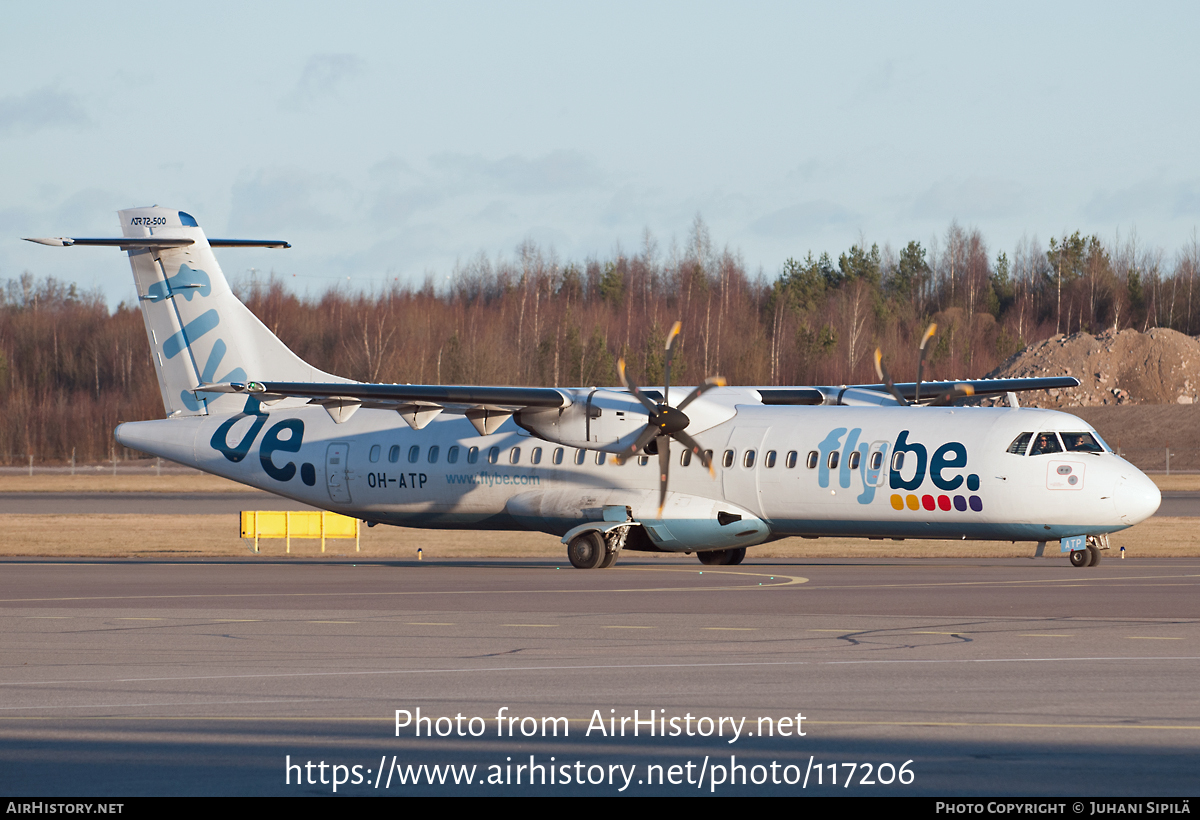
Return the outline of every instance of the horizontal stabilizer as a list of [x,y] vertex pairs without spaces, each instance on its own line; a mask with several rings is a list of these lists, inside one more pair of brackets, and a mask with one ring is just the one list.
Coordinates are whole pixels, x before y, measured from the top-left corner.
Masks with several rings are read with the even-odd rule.
[[[149,236],[145,237],[89,238],[54,237],[36,238],[24,238],[28,241],[49,246],[64,247],[77,246],[95,246],[118,247],[122,249],[160,249],[186,247],[193,245],[196,241],[190,238],[178,237]],[[208,239],[208,244],[212,247],[246,247],[291,248],[290,244],[281,240],[215,239]]]

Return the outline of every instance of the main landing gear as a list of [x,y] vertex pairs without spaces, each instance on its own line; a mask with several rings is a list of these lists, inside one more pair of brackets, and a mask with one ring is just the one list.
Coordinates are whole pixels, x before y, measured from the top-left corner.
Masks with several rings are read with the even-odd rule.
[[742,562],[746,554],[746,549],[744,548],[734,548],[719,550],[713,550],[698,552],[697,556],[701,563],[707,565],[737,565]]
[[569,560],[574,567],[581,569],[609,568],[615,564],[628,534],[628,527],[619,527],[605,535],[594,530],[580,534],[570,541],[567,550]]
[[1102,557],[1102,551],[1109,548],[1107,535],[1087,536],[1085,549],[1070,551],[1070,561],[1073,567],[1086,567],[1099,565]]

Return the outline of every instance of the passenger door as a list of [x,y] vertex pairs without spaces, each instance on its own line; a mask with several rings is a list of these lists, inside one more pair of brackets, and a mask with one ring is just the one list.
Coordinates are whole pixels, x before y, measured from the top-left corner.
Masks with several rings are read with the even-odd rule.
[[350,474],[348,460],[349,443],[339,442],[328,445],[326,466],[327,486],[332,502],[346,504],[352,501],[349,486]]

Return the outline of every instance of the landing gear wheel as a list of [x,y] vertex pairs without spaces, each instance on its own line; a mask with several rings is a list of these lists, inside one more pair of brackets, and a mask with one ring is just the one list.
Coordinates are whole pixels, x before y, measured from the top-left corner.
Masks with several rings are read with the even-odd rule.
[[1070,553],[1070,561],[1073,567],[1088,567],[1092,562],[1092,555],[1091,551],[1085,548],[1080,550],[1072,550]]
[[1102,553],[1098,546],[1088,545],[1087,550],[1090,556],[1090,560],[1087,566],[1097,566],[1100,562],[1102,557]]
[[724,550],[710,550],[697,553],[697,557],[700,562],[705,565],[720,565],[724,564],[726,555]]
[[599,567],[606,557],[606,549],[603,536],[594,530],[582,534],[573,539],[568,546],[568,558],[573,566],[580,569],[594,569]]
[[609,568],[615,564],[619,553],[615,550],[606,547],[604,557],[600,563],[598,568],[604,569]]
[[746,553],[746,548],[735,548],[727,551],[729,555],[728,560],[724,563],[727,565],[738,565],[744,560]]

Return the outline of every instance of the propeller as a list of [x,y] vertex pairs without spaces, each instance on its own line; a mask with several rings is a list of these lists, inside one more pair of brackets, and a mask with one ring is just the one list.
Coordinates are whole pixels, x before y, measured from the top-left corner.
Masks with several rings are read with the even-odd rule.
[[[913,402],[907,401],[895,386],[894,382],[882,359],[881,349],[877,348],[875,352],[875,365],[878,376],[885,384],[888,390],[901,406],[920,405],[920,391],[928,342],[937,331],[936,323],[930,323],[923,334],[919,347],[919,357],[916,382]],[[935,407],[952,405],[955,400],[972,396],[976,393],[970,384],[955,384],[951,389],[947,390],[928,402],[927,406]]]
[[923,335],[919,347],[920,348],[914,399],[914,403],[919,403],[923,369],[926,353],[926,345],[930,338],[936,333],[937,327],[936,323],[930,323]]
[[875,352],[874,361],[877,374],[885,383],[889,391],[901,406],[908,406],[909,402],[905,399],[895,386],[894,382],[889,372],[883,363],[881,351],[878,347]]
[[617,457],[621,463],[641,451],[657,452],[660,475],[660,497],[657,516],[661,518],[668,486],[670,463],[670,442],[673,438],[692,452],[715,479],[715,471],[710,459],[696,441],[684,431],[691,422],[683,410],[711,387],[725,386],[726,380],[720,377],[710,377],[697,387],[676,407],[670,406],[669,399],[671,365],[682,323],[676,321],[668,334],[665,347],[663,402],[656,403],[643,393],[629,375],[623,358],[618,361],[620,380],[647,410],[648,422],[632,444]]

